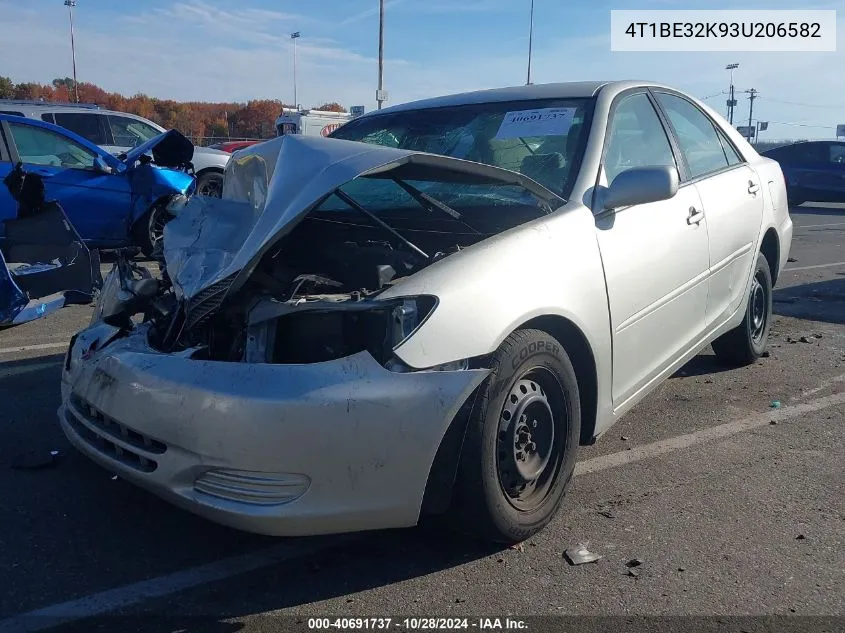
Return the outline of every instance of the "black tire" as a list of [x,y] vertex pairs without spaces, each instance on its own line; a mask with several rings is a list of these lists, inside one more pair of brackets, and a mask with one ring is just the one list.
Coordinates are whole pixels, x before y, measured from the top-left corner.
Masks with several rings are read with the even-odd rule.
[[147,257],[152,257],[157,254],[157,246],[163,236],[164,225],[173,217],[160,205],[152,208],[137,221],[133,227],[133,241],[136,246],[140,248],[143,254]]
[[525,329],[512,333],[493,355],[488,366],[493,371],[481,388],[477,401],[470,415],[456,480],[452,504],[446,518],[450,526],[470,535],[495,542],[512,543],[524,541],[544,528],[556,514],[574,471],[580,434],[581,415],[578,383],[573,366],[562,344],[544,331]]
[[724,364],[737,367],[754,363],[766,350],[772,317],[772,278],[770,266],[761,252],[757,257],[756,265],[747,302],[746,312],[742,322],[739,326],[721,336],[712,343],[712,347],[719,361]]
[[219,198],[222,198],[223,182],[224,178],[222,172],[212,171],[207,171],[198,176],[197,181],[197,195]]

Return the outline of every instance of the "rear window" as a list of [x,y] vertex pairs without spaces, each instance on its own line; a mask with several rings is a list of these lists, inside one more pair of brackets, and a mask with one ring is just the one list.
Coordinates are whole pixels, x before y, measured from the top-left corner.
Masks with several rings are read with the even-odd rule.
[[41,115],[41,119],[46,122],[53,124],[55,124],[55,118],[53,114],[51,113],[46,113]]
[[89,141],[97,145],[104,145],[108,144],[105,136],[105,132],[100,120],[100,115],[89,113],[55,113],[55,123],[75,133]]

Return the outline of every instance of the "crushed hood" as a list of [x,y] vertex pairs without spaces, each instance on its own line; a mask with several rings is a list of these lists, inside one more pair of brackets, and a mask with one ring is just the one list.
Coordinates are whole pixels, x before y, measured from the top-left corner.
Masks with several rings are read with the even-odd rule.
[[195,196],[164,230],[164,254],[168,272],[178,297],[189,300],[212,286],[225,284],[224,293],[233,292],[242,285],[260,259],[305,216],[341,186],[357,178],[401,178],[405,180],[435,180],[476,184],[508,184],[521,186],[552,209],[564,203],[559,196],[527,177],[515,172],[465,160],[344,140],[298,135],[286,135],[239,151],[228,163],[222,199]]
[[181,168],[192,161],[194,153],[194,144],[177,130],[170,130],[155,137],[126,153],[122,161],[128,165],[133,165],[142,156],[150,152],[152,153],[154,163],[159,167],[170,168]]

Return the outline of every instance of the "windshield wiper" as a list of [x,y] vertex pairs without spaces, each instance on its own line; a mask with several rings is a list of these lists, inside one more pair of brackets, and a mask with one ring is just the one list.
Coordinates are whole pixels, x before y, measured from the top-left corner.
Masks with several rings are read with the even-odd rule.
[[394,182],[398,185],[417,201],[419,204],[429,212],[436,209],[446,214],[461,223],[464,227],[478,235],[483,235],[483,233],[462,219],[462,214],[458,211],[403,181],[397,178],[393,178]]
[[430,256],[390,226],[338,188],[333,192],[337,197],[355,210],[365,215],[402,242],[416,253],[427,260],[431,259]]

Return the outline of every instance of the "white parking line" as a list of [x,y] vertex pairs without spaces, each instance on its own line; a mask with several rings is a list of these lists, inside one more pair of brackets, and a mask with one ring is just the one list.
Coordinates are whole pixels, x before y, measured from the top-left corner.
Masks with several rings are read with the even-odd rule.
[[310,543],[287,542],[254,552],[231,557],[171,574],[90,595],[79,599],[53,605],[0,621],[0,633],[40,631],[71,622],[104,614],[152,599],[164,597],[192,588],[264,568],[333,547],[357,537],[341,536]]
[[[232,557],[184,570],[35,610],[0,621],[0,633],[23,631],[40,631],[59,625],[100,615],[139,604],[151,599],[160,598],[203,585],[265,568],[364,537],[363,533],[328,538],[318,542],[286,542],[255,552]],[[830,407],[845,404],[845,391],[834,395],[749,416],[729,423],[627,450],[597,457],[578,463],[575,469],[576,476],[597,472],[656,457],[687,448],[699,443],[720,439],[769,424],[771,420],[784,421]]]
[[845,266],[845,260],[840,262],[836,262],[825,264],[814,265],[799,267],[784,268],[784,272],[789,272],[806,270],[832,267]]
[[640,446],[627,450],[600,456],[577,463],[575,470],[575,476],[592,473],[640,461],[684,449],[699,443],[720,439],[770,424],[772,420],[780,422],[833,406],[845,404],[845,391],[801,404],[797,404],[756,414],[724,424]]
[[63,348],[67,348],[69,344],[69,340],[72,334],[69,334],[67,339],[62,342],[37,344],[6,348],[0,348],[0,354],[7,354],[23,352]]
[[834,226],[845,226],[845,221],[840,223],[821,224],[813,225],[805,225],[807,226],[795,225],[794,228],[796,230],[814,228],[820,228]]

